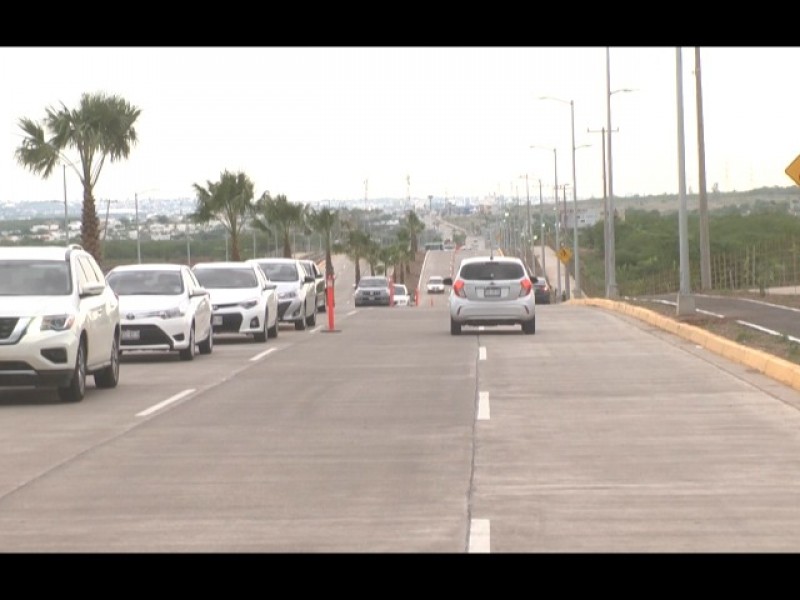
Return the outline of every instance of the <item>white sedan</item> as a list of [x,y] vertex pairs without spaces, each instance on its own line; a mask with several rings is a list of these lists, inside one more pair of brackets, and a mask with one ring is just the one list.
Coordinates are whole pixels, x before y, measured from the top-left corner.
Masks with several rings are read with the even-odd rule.
[[211,354],[213,348],[211,295],[199,283],[189,267],[184,265],[151,263],[116,266],[106,276],[106,281],[119,298],[121,332],[120,337],[120,351],[178,351],[182,360],[193,360],[198,349],[201,354]]
[[278,308],[276,284],[270,281],[257,264],[243,261],[201,262],[193,266],[193,271],[199,282],[210,292],[213,313],[212,322],[214,333],[229,333],[249,335],[258,343],[278,336]]

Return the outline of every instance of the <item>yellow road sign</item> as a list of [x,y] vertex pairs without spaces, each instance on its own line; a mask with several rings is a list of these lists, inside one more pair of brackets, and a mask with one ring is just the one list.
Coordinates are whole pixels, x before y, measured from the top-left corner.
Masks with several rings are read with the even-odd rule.
[[562,263],[566,263],[572,258],[572,253],[568,247],[562,246],[558,252],[558,256]]
[[785,170],[786,174],[797,184],[800,185],[800,156],[799,154]]

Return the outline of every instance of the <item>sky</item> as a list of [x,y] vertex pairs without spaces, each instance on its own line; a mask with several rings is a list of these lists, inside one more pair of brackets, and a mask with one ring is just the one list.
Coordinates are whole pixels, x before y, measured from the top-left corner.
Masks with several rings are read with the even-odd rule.
[[[138,141],[126,160],[105,164],[94,193],[97,201],[130,201],[134,198],[195,198],[194,183],[205,187],[226,171],[248,175],[256,193],[284,194],[290,202],[320,204],[409,197],[424,205],[429,197],[450,199],[525,198],[552,198],[555,180],[573,200],[572,139],[574,112],[575,182],[578,199],[602,198],[604,167],[611,163],[614,196],[680,193],[679,112],[683,117],[685,191],[689,194],[699,191],[698,122],[694,47],[682,48],[682,104],[678,92],[677,47],[610,47],[590,47],[8,47],[0,48],[4,93],[0,97],[0,202],[54,200],[80,202],[83,192],[76,174],[59,168],[47,180],[19,165],[14,154],[24,138],[18,122],[23,116],[42,123],[48,107],[77,108],[82,94],[99,92],[119,96],[142,111],[135,125]],[[724,191],[795,185],[784,170],[800,153],[800,85],[792,74],[800,59],[800,47],[713,47],[700,47],[706,188]],[[609,127],[607,73],[611,91],[611,153],[604,152],[602,130]]]

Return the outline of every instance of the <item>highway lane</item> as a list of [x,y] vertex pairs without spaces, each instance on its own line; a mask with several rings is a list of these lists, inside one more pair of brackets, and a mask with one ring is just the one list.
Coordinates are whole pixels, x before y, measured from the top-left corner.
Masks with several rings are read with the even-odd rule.
[[[427,298],[414,308],[352,308],[352,281],[344,274],[337,282],[336,331],[281,329],[279,337],[264,344],[233,341],[216,345],[213,355],[190,362],[126,359],[119,390],[91,390],[82,403],[67,406],[32,393],[26,402],[13,395],[0,396],[0,445],[5,461],[0,474],[0,551],[177,552],[653,552],[800,551],[800,503],[796,503],[800,448],[800,393],[632,318],[596,308],[567,303],[537,307],[537,334],[525,337],[518,328],[466,329],[461,336],[450,336],[445,297]],[[441,271],[457,259],[451,252],[432,252],[424,272]],[[187,387],[197,391],[144,416],[136,416]]]
[[[706,293],[694,293],[696,311],[722,318],[736,320],[747,326],[792,337],[796,341],[800,341],[800,309],[754,299],[722,296]],[[647,299],[676,306],[677,302],[675,294],[660,294]]]

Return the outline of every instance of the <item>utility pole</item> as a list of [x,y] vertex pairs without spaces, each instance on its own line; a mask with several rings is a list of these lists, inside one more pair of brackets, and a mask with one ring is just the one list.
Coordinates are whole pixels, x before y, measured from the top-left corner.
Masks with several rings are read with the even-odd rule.
[[542,184],[542,180],[538,178],[539,188],[539,198],[540,220],[540,242],[542,275],[547,278],[546,266],[545,243],[545,233],[544,214],[543,203]]
[[677,315],[693,314],[695,310],[695,303],[690,291],[687,212],[685,172],[685,151],[684,128],[683,99],[683,80],[681,47],[676,47],[676,61],[677,119],[679,180],[679,238],[680,278],[680,289],[677,300]]
[[[607,179],[606,158],[606,134],[611,132],[607,132],[606,127],[597,130],[587,129],[587,132],[602,133],[602,163],[603,171],[602,175],[603,185],[604,217],[604,264],[605,284],[604,288],[607,293],[609,282],[610,270],[608,249],[609,247],[609,229],[610,229]],[[619,132],[617,127],[613,132]]]
[[710,258],[710,246],[708,204],[706,182],[703,113],[700,58],[700,48],[695,46],[696,111],[697,115],[698,164],[699,176],[699,230],[700,254],[701,290],[712,290]]

